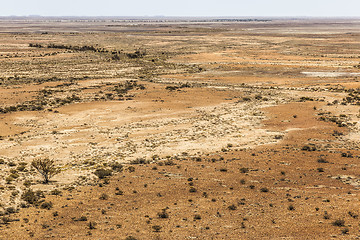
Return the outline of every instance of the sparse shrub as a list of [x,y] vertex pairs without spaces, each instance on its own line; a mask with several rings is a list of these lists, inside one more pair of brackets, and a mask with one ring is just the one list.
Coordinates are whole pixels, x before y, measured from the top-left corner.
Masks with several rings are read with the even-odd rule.
[[166,86],[165,89],[171,91],[173,91],[179,89],[179,87],[177,86]]
[[355,219],[358,218],[358,215],[350,211],[349,210],[348,214]]
[[150,162],[148,161],[144,158],[138,158],[129,162],[131,163],[129,164],[147,164]]
[[8,224],[11,220],[9,217],[3,216],[1,219],[3,224]]
[[135,172],[135,167],[131,166],[129,166],[128,169],[129,172]]
[[345,221],[341,219],[337,219],[339,220],[335,220],[332,224],[332,225],[341,227],[345,226]]
[[123,191],[119,190],[115,192],[115,195],[123,195]]
[[162,211],[158,213],[158,217],[161,218],[168,218],[169,216],[167,212],[166,213],[166,209],[163,209]]
[[17,210],[13,207],[9,207],[5,209],[6,213],[9,214],[13,214],[17,212]]
[[288,210],[292,211],[296,209],[295,208],[293,205],[290,205],[288,208]]
[[101,200],[107,200],[108,199],[108,195],[104,193],[103,192],[99,198]]
[[50,194],[53,195],[59,195],[63,192],[59,191],[61,190],[55,189],[51,191]]
[[112,170],[108,169],[105,169],[102,168],[95,170],[94,174],[100,179],[103,179],[107,177],[112,175]]
[[40,197],[35,192],[30,189],[28,190],[27,191],[23,193],[21,198],[25,201],[30,204],[37,204],[38,200],[39,202]]
[[9,177],[13,179],[17,179],[19,176],[19,174],[15,173],[11,173]]
[[311,144],[307,145],[306,145],[302,147],[302,150],[305,151],[316,151],[317,149],[315,145]]
[[301,102],[310,101],[314,101],[314,99],[309,97],[301,97],[299,101]]
[[177,165],[171,160],[169,159],[163,162],[165,166],[172,166]]
[[155,231],[153,232],[161,232],[159,231],[163,228],[162,227],[158,225],[154,225],[153,227],[152,225],[152,229]]
[[45,209],[50,210],[53,206],[52,202],[43,202],[40,206],[41,209]]
[[247,168],[240,168],[240,172],[243,173],[248,173],[249,171],[249,169]]
[[26,170],[26,166],[25,165],[21,165],[19,166],[18,166],[16,170],[22,172]]
[[111,163],[111,167],[113,171],[120,172],[123,170],[123,165],[117,162],[116,162],[112,164]]
[[8,161],[8,166],[12,167],[17,165],[16,164],[16,163],[10,161],[9,163]]
[[276,135],[273,137],[277,140],[283,139],[283,136],[281,135]]
[[232,210],[236,210],[237,208],[237,206],[233,204],[227,207],[229,208],[227,209]]
[[160,158],[159,155],[153,155],[151,158],[154,160],[158,160]]
[[343,133],[336,130],[334,130],[332,136],[340,136],[345,135]]
[[341,153],[341,156],[347,158],[353,158],[353,157],[352,153],[348,152],[346,153]]
[[258,93],[255,97],[256,100],[261,100],[263,97],[259,94]]
[[10,176],[5,179],[5,180],[7,184],[11,184],[12,181],[14,181],[14,178]]
[[260,191],[266,193],[264,192],[269,192],[268,188],[264,187],[260,189]]
[[21,202],[23,203],[20,203],[20,207],[23,208],[28,208],[29,206],[29,204],[25,203]]
[[192,158],[192,159],[197,162],[201,162],[202,161],[201,157],[196,157]]
[[80,221],[87,221],[88,220],[86,216],[82,216],[77,220]]
[[189,191],[190,193],[194,193],[197,192],[196,188],[191,187]]
[[322,158],[320,158],[316,161],[319,163],[329,163],[326,159]]
[[132,236],[129,236],[124,239],[126,240],[136,240],[138,239]]
[[88,225],[89,229],[96,229],[96,227],[97,223],[95,222],[89,222]]
[[201,216],[199,214],[195,214],[194,219],[195,220],[201,220]]

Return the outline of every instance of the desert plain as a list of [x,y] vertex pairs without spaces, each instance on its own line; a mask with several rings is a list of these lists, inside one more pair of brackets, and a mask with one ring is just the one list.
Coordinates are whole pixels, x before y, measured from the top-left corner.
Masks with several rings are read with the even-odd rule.
[[[320,19],[162,18],[0,18],[0,239],[258,239],[360,239],[360,165],[360,125],[360,19]],[[52,159],[59,171],[47,184],[31,163],[37,159]]]

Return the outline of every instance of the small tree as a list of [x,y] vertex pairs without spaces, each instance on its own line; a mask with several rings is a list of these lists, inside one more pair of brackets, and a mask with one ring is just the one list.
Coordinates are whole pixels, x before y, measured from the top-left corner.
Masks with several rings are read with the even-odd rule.
[[31,165],[41,174],[44,179],[44,182],[45,184],[49,182],[49,179],[56,175],[56,174],[60,173],[60,169],[57,167],[56,167],[54,163],[55,163],[54,160],[50,160],[49,158],[44,158],[46,159],[39,159],[33,160]]

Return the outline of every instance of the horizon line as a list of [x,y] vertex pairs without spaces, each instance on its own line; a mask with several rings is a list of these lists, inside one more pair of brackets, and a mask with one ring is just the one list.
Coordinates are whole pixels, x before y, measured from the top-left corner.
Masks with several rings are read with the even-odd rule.
[[44,18],[216,18],[271,18],[359,18],[360,20],[360,16],[300,16],[302,15],[296,16],[270,16],[262,15],[264,16],[258,15],[252,15],[234,16],[218,15],[210,16],[212,15],[206,16],[183,16],[179,15],[179,16],[156,15],[126,15],[121,16],[117,15],[112,16],[110,15],[37,15],[33,15],[29,14],[31,15],[0,15],[0,18],[9,18],[13,17],[28,18],[37,18],[35,17]]

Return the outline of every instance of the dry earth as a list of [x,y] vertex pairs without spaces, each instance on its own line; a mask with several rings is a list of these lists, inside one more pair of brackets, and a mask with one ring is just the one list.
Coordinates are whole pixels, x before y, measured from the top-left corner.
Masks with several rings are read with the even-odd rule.
[[[1,202],[0,239],[183,239],[360,239],[359,208],[359,168],[360,42],[359,20],[337,19],[251,21],[195,19],[171,19],[167,21],[111,19],[0,19],[0,198]],[[31,164],[34,159],[52,158],[62,171],[46,185]],[[98,177],[95,173],[103,168],[110,176]]]

